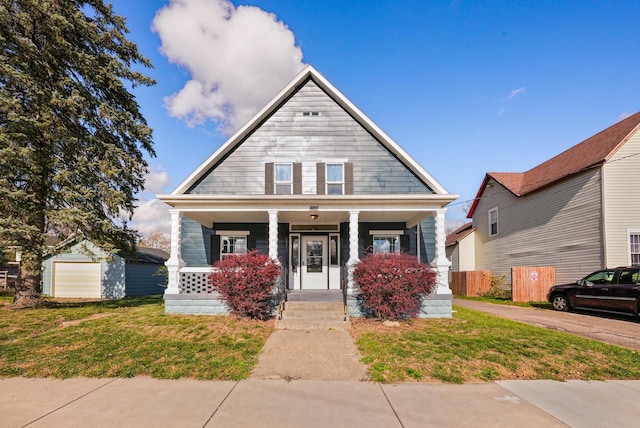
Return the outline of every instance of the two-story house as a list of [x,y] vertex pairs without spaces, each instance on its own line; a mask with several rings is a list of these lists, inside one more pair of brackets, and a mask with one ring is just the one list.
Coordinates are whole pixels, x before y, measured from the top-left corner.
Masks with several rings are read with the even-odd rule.
[[447,281],[449,262],[445,255],[445,206],[458,197],[448,192],[424,169],[329,82],[311,66],[306,66],[295,78],[244,126],[233,135],[170,194],[157,196],[172,207],[171,257],[168,261],[169,283],[165,295],[166,311],[184,313],[225,313],[226,309],[208,283],[207,276],[215,262],[226,255],[257,249],[280,261],[284,267],[286,286],[289,290],[353,290],[353,282],[345,273],[369,250],[392,252],[406,251],[431,264],[438,274],[438,288],[425,302],[422,316],[451,316],[451,294]]

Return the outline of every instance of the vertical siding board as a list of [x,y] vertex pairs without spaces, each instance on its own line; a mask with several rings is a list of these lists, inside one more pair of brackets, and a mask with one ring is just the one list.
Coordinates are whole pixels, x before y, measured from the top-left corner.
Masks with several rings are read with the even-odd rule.
[[492,272],[490,271],[464,271],[460,272],[451,272],[451,284],[452,294],[462,296],[476,297],[481,295],[490,289]]
[[556,283],[555,266],[528,266],[524,267],[520,266],[512,268],[512,300],[515,302],[537,302],[546,301],[546,297],[549,289]]

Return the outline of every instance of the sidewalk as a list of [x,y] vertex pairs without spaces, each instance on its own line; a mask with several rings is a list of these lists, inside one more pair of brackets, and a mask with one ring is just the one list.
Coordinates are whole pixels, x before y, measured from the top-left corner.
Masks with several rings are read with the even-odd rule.
[[256,380],[217,382],[189,380],[157,380],[148,378],[114,379],[73,378],[69,380],[9,378],[0,380],[0,427],[204,427],[458,427],[463,426],[486,427],[500,426],[537,427],[636,427],[640,418],[640,381],[610,381],[606,382],[504,381],[490,383],[458,385],[421,383],[386,385],[358,381]]

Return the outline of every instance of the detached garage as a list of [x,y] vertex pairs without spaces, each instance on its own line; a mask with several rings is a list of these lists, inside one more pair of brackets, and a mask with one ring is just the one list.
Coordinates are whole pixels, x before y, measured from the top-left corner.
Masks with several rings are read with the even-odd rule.
[[147,248],[138,248],[137,255],[134,259],[128,260],[114,254],[108,254],[88,241],[84,240],[79,242],[69,241],[63,244],[64,252],[55,255],[45,256],[43,278],[43,295],[62,298],[119,298],[133,296],[157,294],[163,293],[166,285],[167,276],[164,264],[169,255],[162,250]]

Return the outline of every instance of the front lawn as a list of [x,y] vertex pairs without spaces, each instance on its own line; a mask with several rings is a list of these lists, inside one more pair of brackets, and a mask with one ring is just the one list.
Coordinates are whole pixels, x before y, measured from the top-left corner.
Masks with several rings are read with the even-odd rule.
[[385,383],[413,381],[458,383],[488,381],[503,379],[546,379],[561,380],[640,379],[640,356],[639,352],[560,332],[519,323],[479,312],[457,307],[453,319],[427,320],[423,319],[400,323],[400,327],[385,327],[379,322],[371,320],[353,319],[352,333],[363,356],[363,361],[369,364],[372,380]]
[[51,377],[67,378],[76,376],[97,377],[127,377],[148,375],[157,378],[178,378],[183,377],[212,380],[243,379],[249,375],[266,340],[273,330],[273,323],[248,321],[229,316],[201,316],[165,315],[161,296],[91,303],[75,303],[60,307],[16,310],[8,309],[11,299],[0,300],[0,376]]
[[[213,380],[235,380],[247,378],[257,362],[258,355],[274,327],[273,321],[266,322],[241,320],[231,316],[205,316],[165,315],[161,296],[92,303],[71,303],[64,306],[17,310],[8,309],[10,299],[0,298],[0,377],[20,376],[31,377],[117,377],[150,376],[157,378],[191,378]],[[351,331],[375,381],[388,383],[409,381],[462,383],[506,379],[640,379],[640,353],[634,351],[563,333],[507,320],[487,314],[456,307],[455,318],[401,322],[399,327],[385,327],[378,321],[352,318],[353,327]]]

